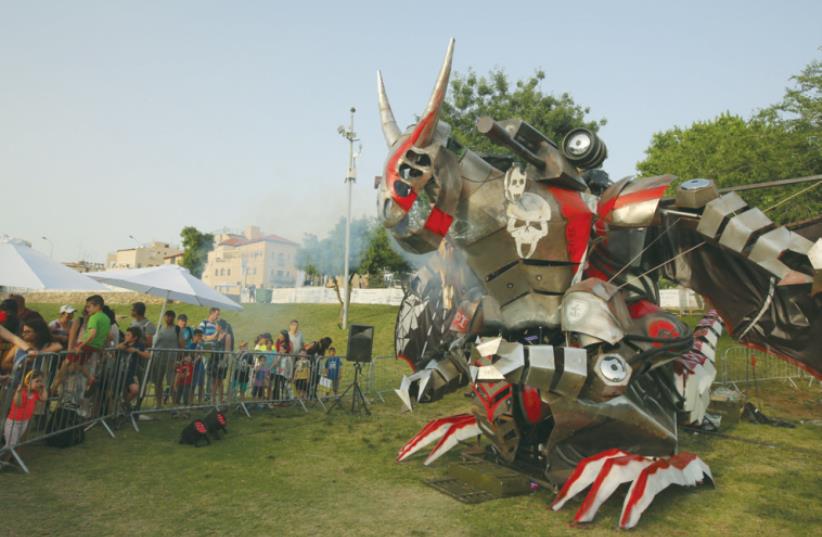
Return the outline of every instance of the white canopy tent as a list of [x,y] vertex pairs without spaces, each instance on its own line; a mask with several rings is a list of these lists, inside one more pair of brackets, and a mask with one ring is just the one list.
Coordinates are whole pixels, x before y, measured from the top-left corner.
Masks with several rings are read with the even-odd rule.
[[216,307],[229,310],[241,310],[242,306],[208,286],[203,282],[195,277],[186,269],[177,265],[163,265],[159,266],[134,269],[125,269],[87,273],[89,277],[106,284],[164,298],[166,302],[172,300],[190,304],[208,307]]
[[3,235],[0,239],[0,286],[8,288],[35,290],[105,291],[106,287],[86,275],[69,268],[45,255],[31,248],[23,241]]

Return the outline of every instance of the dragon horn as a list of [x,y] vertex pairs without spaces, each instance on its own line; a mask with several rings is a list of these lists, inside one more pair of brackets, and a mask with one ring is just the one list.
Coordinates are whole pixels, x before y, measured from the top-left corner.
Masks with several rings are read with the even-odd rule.
[[446,94],[451,68],[455,39],[451,38],[448,46],[443,64],[440,71],[430,99],[424,112],[412,136],[415,146],[424,147],[430,143],[437,125],[437,120],[440,109]]
[[377,83],[379,107],[383,132],[387,145],[390,147],[398,140],[401,134],[393,114],[385,89],[381,71],[377,70]]

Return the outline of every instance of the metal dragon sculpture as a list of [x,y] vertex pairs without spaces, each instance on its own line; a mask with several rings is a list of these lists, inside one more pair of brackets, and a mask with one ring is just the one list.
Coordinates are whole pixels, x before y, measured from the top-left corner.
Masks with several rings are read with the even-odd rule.
[[[608,152],[596,135],[582,128],[571,131],[559,145],[522,120],[481,118],[476,128],[515,156],[508,159],[483,157],[459,145],[439,115],[448,84],[454,44],[452,39],[427,107],[415,125],[400,131],[378,72],[379,110],[389,152],[383,176],[377,180],[379,218],[403,248],[413,253],[437,252],[415,275],[399,312],[396,330],[397,355],[413,367],[396,392],[405,403],[434,401],[467,384],[476,396],[474,412],[432,421],[399,451],[399,461],[436,442],[425,464],[432,462],[461,440],[481,434],[489,440],[497,457],[506,462],[525,461],[542,469],[549,480],[562,487],[552,507],[559,509],[568,499],[591,487],[575,518],[587,522],[619,484],[632,481],[620,522],[622,528],[632,527],[658,491],[670,484],[693,486],[712,476],[707,465],[695,455],[677,451],[677,423],[701,424],[708,404],[718,338],[724,324],[735,339],[749,346],[764,348],[820,377],[822,369],[822,239],[814,242],[770,221],[760,209],[749,207],[737,193],[719,194],[713,180],[695,179],[681,184],[671,198],[663,198],[674,177],[627,178],[612,184],[599,168]],[[657,280],[662,276],[693,289],[714,307],[694,330],[659,306]]]

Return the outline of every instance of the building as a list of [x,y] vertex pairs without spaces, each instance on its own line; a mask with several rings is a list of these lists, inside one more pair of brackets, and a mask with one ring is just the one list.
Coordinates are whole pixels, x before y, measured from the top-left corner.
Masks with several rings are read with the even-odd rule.
[[135,268],[140,268],[164,265],[166,257],[182,254],[181,250],[169,244],[155,241],[147,245],[140,246],[135,248],[121,249],[113,253],[108,254],[106,262],[106,269]]
[[294,287],[297,274],[295,263],[298,244],[274,234],[263,235],[257,226],[248,226],[242,235],[230,233],[222,233],[215,235],[215,247],[208,255],[207,262],[202,277],[203,281],[213,288],[225,294],[237,296],[242,294],[242,288],[265,289],[280,287]]
[[170,255],[164,257],[164,264],[182,265],[182,261],[184,256],[184,252],[181,252]]
[[67,267],[81,273],[101,271],[105,270],[105,265],[102,263],[98,263],[87,261],[82,260],[75,262],[64,262],[63,264]]

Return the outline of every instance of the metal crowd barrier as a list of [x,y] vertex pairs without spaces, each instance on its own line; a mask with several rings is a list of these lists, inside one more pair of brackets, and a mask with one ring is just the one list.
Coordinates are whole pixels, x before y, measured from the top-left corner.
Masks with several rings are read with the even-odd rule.
[[774,381],[784,381],[797,388],[797,382],[803,382],[807,379],[809,387],[816,380],[813,376],[797,366],[764,352],[738,345],[726,349],[717,365],[717,375],[715,383],[735,386],[752,384],[756,385],[761,382]]
[[[194,410],[206,408],[235,409],[251,417],[252,411],[293,405],[307,412],[309,407],[327,408],[326,404],[341,394],[353,368],[342,358],[336,382],[328,377],[325,369],[326,357],[301,354],[279,354],[274,351],[242,351],[230,352],[214,350],[150,349],[148,358],[135,357],[123,350],[108,349],[96,354],[81,357],[66,352],[29,356],[21,351],[11,372],[0,376],[0,433],[5,437],[0,445],[0,464],[16,463],[25,473],[29,471],[19,452],[19,448],[42,440],[52,445],[70,445],[81,442],[86,431],[99,424],[113,439],[121,427],[130,426],[139,432],[139,421],[161,412],[187,416]],[[41,372],[48,394],[46,399],[37,402],[31,420],[9,420],[11,405],[28,375],[34,371]]]
[[372,362],[368,364],[365,375],[365,386],[363,390],[366,394],[382,402],[386,401],[386,396],[393,398],[395,389],[399,387],[403,375],[410,375],[412,372],[407,363],[389,356],[379,356],[373,358]]

